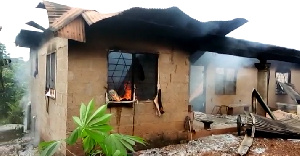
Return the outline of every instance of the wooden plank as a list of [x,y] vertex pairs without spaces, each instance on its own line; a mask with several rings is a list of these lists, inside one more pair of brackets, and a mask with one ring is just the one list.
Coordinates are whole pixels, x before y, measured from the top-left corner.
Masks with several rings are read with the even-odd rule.
[[[275,116],[272,112],[268,106],[264,101],[261,96],[256,89],[253,89],[252,93],[252,108],[254,108],[254,101],[253,99],[256,98],[256,99],[260,104],[262,107],[269,115],[273,120],[277,120]],[[255,113],[256,111],[256,106],[255,108]]]
[[238,154],[242,155],[246,155],[247,154],[249,149],[252,145],[253,141],[253,138],[249,136],[246,134],[242,142],[241,143],[241,144],[238,149]]

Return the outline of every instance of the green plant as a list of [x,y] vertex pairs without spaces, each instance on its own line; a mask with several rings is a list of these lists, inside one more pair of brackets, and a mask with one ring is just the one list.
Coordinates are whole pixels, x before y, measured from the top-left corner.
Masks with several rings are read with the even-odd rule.
[[40,143],[39,148],[41,156],[52,156],[58,149],[64,140],[68,145],[72,145],[79,139],[81,139],[83,146],[84,152],[89,155],[104,154],[107,156],[123,156],[127,155],[127,150],[134,152],[133,146],[137,143],[144,144],[146,143],[142,138],[134,136],[120,134],[114,133],[110,133],[112,128],[109,124],[110,119],[112,114],[106,113],[107,105],[103,105],[93,112],[95,104],[94,105],[94,100],[91,100],[87,106],[83,103],[81,104],[80,111],[80,117],[72,116],[74,121],[77,126],[76,128],[67,139],[63,140],[44,142]]
[[10,111],[8,113],[7,121],[12,124],[21,124],[23,123],[23,119],[24,115],[23,114],[23,110],[21,106],[20,107],[19,103],[13,103],[15,104],[11,104],[9,105]]
[[[30,62],[19,59],[10,59],[9,54],[6,50],[5,44],[0,43],[0,120],[0,124],[13,123],[22,123],[23,118],[22,109],[20,106],[22,106],[22,98],[26,96],[26,92],[28,92],[29,81],[30,75]],[[8,63],[10,62],[6,60],[11,60],[12,62]],[[28,102],[27,100],[23,102]]]

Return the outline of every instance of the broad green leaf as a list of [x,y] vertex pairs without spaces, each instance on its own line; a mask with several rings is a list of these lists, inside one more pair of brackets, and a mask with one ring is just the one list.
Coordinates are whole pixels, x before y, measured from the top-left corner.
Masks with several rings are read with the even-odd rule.
[[84,117],[84,122],[86,122],[88,118],[92,115],[92,111],[94,110],[95,103],[93,98],[89,103],[87,107],[86,114],[85,119]]
[[87,137],[83,139],[83,144],[84,152],[87,153],[92,153],[90,152],[94,149],[95,143],[95,141],[88,136]]
[[115,146],[113,141],[110,137],[110,135],[107,137],[106,138],[104,142],[104,146],[106,150],[105,155],[113,155],[117,149],[116,150],[116,146]]
[[104,133],[106,133],[112,130],[112,126],[108,125],[101,125],[97,126],[92,126],[86,129],[97,131]]
[[87,135],[91,137],[91,139],[93,139],[97,142],[99,143],[103,142],[107,135],[108,134],[100,131],[86,129],[85,130],[87,134]]
[[135,145],[135,142],[145,145],[145,143],[144,139],[136,136],[125,135],[121,134],[112,134],[116,136],[116,137],[120,137],[124,140],[125,140],[132,145]]
[[73,119],[74,121],[77,125],[82,127],[83,126],[82,122],[77,116],[73,116]]
[[77,140],[80,136],[81,130],[79,127],[77,127],[66,140],[66,143],[70,145],[73,145]]
[[135,142],[145,145],[145,140],[142,138],[135,136],[124,135],[127,136],[125,137]]
[[106,114],[102,116],[97,118],[92,119],[88,124],[88,126],[96,125],[107,124],[107,123],[111,118],[112,114]]
[[107,107],[106,103],[105,105],[100,106],[93,114],[94,115],[91,115],[87,122],[88,124],[92,119],[103,116],[105,114]]
[[120,141],[123,145],[124,146],[129,150],[133,152],[134,152],[134,148],[133,150],[131,143],[130,145],[126,140],[120,139]]
[[108,147],[109,147],[109,151],[112,153],[115,153],[116,150],[119,150],[120,151],[120,155],[127,155],[127,151],[125,147],[124,147],[120,141],[120,139],[114,135],[112,134],[111,134],[104,140],[107,142],[105,142]]
[[135,141],[131,140],[130,138],[125,135],[119,134],[112,134],[115,135],[117,137],[118,137],[123,140],[126,140],[129,144],[134,145],[135,145]]
[[87,109],[85,104],[83,103],[82,102],[80,109],[80,119],[83,124],[84,124],[85,120],[84,122],[84,119],[86,115],[86,109]]
[[43,142],[39,143],[38,148],[39,151],[41,151],[48,147],[48,146],[54,142],[56,141],[49,141],[47,142]]
[[113,155],[113,156],[117,156],[121,155],[121,152],[118,150],[116,150],[114,154]]
[[60,147],[61,143],[60,141],[55,141],[53,142],[46,147],[42,152],[41,150],[40,156],[51,156],[55,154],[59,147]]

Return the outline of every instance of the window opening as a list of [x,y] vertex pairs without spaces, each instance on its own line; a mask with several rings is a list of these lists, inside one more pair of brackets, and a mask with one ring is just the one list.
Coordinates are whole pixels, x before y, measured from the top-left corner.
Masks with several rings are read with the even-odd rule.
[[158,56],[157,54],[143,53],[129,53],[118,51],[110,51],[108,55],[108,101],[131,101],[137,98],[140,100],[153,100],[156,94],[157,80],[157,70]]
[[56,53],[50,53],[52,54],[48,54],[46,60],[46,88],[45,86],[46,92],[46,96],[50,97],[55,98],[55,84],[56,68]]
[[276,94],[280,95],[281,94],[286,94],[286,93],[283,88],[280,84],[280,83],[289,84],[290,86],[291,80],[291,71],[288,69],[284,69],[286,70],[276,70],[275,74],[276,84]]
[[220,95],[235,95],[236,93],[236,82],[237,72],[235,69],[231,68],[216,68],[215,81],[215,94]]

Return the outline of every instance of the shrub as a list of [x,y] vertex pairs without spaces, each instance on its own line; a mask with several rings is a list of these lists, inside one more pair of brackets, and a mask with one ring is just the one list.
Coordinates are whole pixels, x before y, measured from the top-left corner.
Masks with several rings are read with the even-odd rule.
[[91,100],[88,105],[82,103],[80,109],[80,117],[74,116],[73,119],[77,126],[75,129],[67,139],[63,140],[44,142],[40,143],[39,149],[41,156],[52,156],[58,149],[64,140],[68,145],[72,145],[79,139],[81,139],[83,146],[84,152],[89,155],[104,154],[107,156],[127,156],[127,150],[134,152],[133,146],[137,143],[144,144],[146,143],[142,138],[134,136],[119,134],[115,133],[111,133],[112,128],[109,124],[110,119],[112,114],[106,113],[107,105],[103,105],[94,111],[94,100]]

